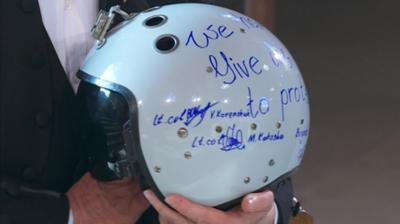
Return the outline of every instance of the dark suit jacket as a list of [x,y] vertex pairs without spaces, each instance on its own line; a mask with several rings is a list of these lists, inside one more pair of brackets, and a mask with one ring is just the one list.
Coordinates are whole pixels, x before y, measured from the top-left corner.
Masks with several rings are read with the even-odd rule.
[[[77,122],[76,100],[74,94],[43,25],[37,0],[20,0],[14,1],[0,0],[0,50],[0,224],[17,223],[37,223],[46,224],[67,223],[69,211],[67,198],[63,195],[87,170],[87,156],[80,147],[80,137],[77,133],[79,129]],[[286,223],[290,212],[291,196],[291,181],[287,179],[273,187],[280,211],[281,223]],[[128,11],[135,11],[166,2],[170,3],[182,1],[146,1],[127,1],[122,7]],[[157,223],[157,217],[154,211],[149,210],[144,216],[140,223]],[[100,7],[106,9],[119,2],[110,0],[100,0]]]

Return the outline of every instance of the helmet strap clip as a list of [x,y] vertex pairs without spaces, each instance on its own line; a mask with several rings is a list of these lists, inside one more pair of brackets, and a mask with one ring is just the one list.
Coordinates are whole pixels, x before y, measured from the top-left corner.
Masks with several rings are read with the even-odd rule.
[[104,10],[100,10],[97,17],[96,21],[91,30],[92,37],[97,40],[97,48],[101,48],[106,42],[106,34],[113,22],[116,14],[120,15],[124,20],[129,20],[134,18],[139,13],[131,13],[129,14],[121,9],[119,5],[114,5],[116,6],[112,6],[108,12]]

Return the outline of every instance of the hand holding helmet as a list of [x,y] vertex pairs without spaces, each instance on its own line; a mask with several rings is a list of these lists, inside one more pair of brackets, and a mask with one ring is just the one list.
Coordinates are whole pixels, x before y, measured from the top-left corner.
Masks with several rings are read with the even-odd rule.
[[86,224],[90,223],[107,224],[128,224],[135,223],[149,206],[149,204],[143,196],[137,180],[120,180],[109,182],[102,182],[95,179],[87,172],[67,193],[73,217],[74,224]]
[[267,191],[259,193],[253,193],[246,196],[243,199],[240,206],[225,212],[217,209],[200,205],[193,202],[179,195],[174,195],[168,196],[165,201],[174,209],[172,209],[160,201],[150,189],[144,192],[146,197],[153,206],[159,212],[159,219],[161,224],[174,223],[199,223],[218,224],[222,223],[239,224],[273,224],[276,218],[275,213],[277,212],[274,205],[274,197],[272,191]]

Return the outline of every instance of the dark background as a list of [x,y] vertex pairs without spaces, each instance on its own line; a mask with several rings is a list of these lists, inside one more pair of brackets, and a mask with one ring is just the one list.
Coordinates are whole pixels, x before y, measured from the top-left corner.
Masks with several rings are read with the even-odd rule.
[[295,184],[296,194],[302,199],[304,204],[316,218],[316,223],[327,224],[350,223],[370,224],[383,223],[399,223],[397,211],[400,207],[400,80],[400,2],[392,0],[341,0],[337,1],[317,0],[279,0],[277,6],[277,35],[292,53],[302,72],[311,97],[311,134],[307,152],[301,168],[295,176]]
[[[300,169],[294,176],[295,193],[302,200],[304,207],[314,215],[317,224],[327,224],[350,223],[354,224],[399,223],[400,191],[400,92],[399,84],[400,80],[400,1],[390,0],[341,0],[337,1],[317,0],[277,0],[276,5],[276,34],[292,53],[302,72],[309,91],[311,102],[311,133],[305,157]],[[240,1],[231,1],[230,6],[242,9]]]

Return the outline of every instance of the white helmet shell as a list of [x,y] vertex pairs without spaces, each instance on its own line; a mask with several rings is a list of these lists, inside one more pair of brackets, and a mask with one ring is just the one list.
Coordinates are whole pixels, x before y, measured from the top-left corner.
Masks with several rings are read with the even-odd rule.
[[136,110],[137,128],[140,147],[139,158],[141,169],[152,186],[163,197],[173,193],[181,194],[196,202],[209,206],[217,206],[242,197],[244,194],[262,189],[278,179],[291,173],[300,163],[303,157],[309,131],[309,104],[307,92],[300,72],[290,53],[274,35],[255,21],[237,12],[224,8],[205,4],[185,3],[164,6],[156,9],[143,12],[110,33],[104,46],[100,48],[94,47],[81,68],[81,79],[106,89],[117,92],[123,87],[125,97],[127,91],[134,97],[136,105],[129,105]]

